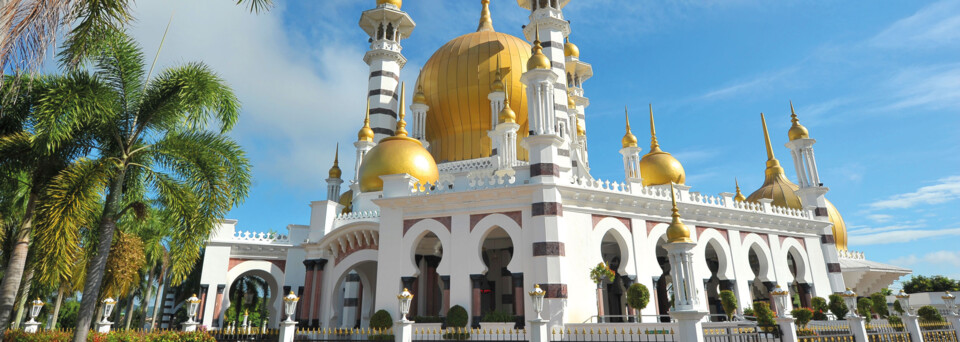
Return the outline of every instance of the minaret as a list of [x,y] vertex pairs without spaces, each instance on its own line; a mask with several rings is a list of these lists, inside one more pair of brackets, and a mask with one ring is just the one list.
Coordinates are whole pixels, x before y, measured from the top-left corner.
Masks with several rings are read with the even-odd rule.
[[590,104],[589,99],[584,96],[583,82],[592,77],[593,72],[591,64],[580,61],[580,52],[578,47],[569,41],[569,36],[564,45],[567,93],[570,100],[567,106],[568,110],[568,114],[571,122],[579,123],[585,125],[585,110]]
[[488,134],[496,149],[496,155],[499,170],[511,169],[517,163],[517,132],[520,126],[516,122],[517,115],[510,106],[509,97],[505,95],[505,101],[502,109],[498,114],[497,123],[494,130],[489,131]]
[[697,245],[691,238],[690,231],[681,221],[676,199],[676,190],[671,182],[672,220],[666,231],[668,242],[664,246],[667,251],[671,270],[671,278],[673,282],[673,306],[670,310],[670,316],[678,321],[678,328],[676,332],[677,340],[682,341],[700,342],[704,341],[701,319],[709,313],[704,311],[700,308],[700,302],[696,284],[698,280],[695,276],[693,264],[694,249]]
[[[577,115],[576,111],[571,111],[569,117],[571,123],[570,134],[573,138],[568,140],[569,142],[571,154],[571,166],[574,176],[582,178],[591,179],[590,172],[587,144],[586,132],[583,119]],[[573,97],[568,95],[568,108],[575,109],[576,105]]]
[[[504,75],[499,54],[497,56],[497,66],[494,80],[491,84],[491,90],[488,96],[488,100],[490,101],[491,109],[491,127],[496,127],[498,123],[498,115],[504,108],[504,103],[506,96],[506,92],[505,85],[503,81],[503,77]],[[496,149],[496,146],[492,147]]]
[[335,159],[333,165],[330,169],[328,173],[328,178],[326,179],[327,187],[327,200],[335,202],[339,200],[341,184],[344,182],[341,178],[342,172],[339,166],[338,160],[339,144],[337,144],[335,155]]
[[639,154],[641,150],[638,146],[638,140],[633,134],[631,130],[627,108],[625,106],[626,132],[622,139],[622,147],[620,152],[623,156],[625,176],[626,182],[633,184],[638,184],[641,182],[640,159]]
[[364,56],[364,60],[369,66],[368,96],[371,103],[371,126],[375,134],[374,142],[393,135],[397,117],[397,96],[396,92],[400,77],[400,72],[407,60],[401,53],[402,49],[400,42],[411,34],[416,25],[409,15],[400,8],[402,1],[398,0],[377,0],[377,7],[363,12],[359,24],[362,29],[369,35],[370,49]]
[[521,77],[521,81],[527,86],[528,98],[528,117],[531,135],[557,135],[557,116],[555,112],[555,84],[558,78],[557,74],[551,70],[549,58],[544,54],[539,37],[539,30],[536,37],[532,49],[532,54],[527,64],[527,70]]
[[[829,221],[829,214],[825,194],[830,190],[821,183],[814,154],[813,146],[817,141],[810,138],[808,130],[800,124],[791,100],[790,104],[792,125],[788,132],[789,142],[784,145],[790,149],[799,181],[799,189],[795,192],[800,198],[805,207],[813,210],[816,218],[823,221]],[[836,241],[832,227],[827,227],[821,233],[821,245],[827,265],[831,288],[834,293],[844,292],[845,287],[840,267]]]
[[426,99],[422,87],[422,83],[418,80],[417,90],[413,98],[413,102],[410,107],[411,111],[413,114],[413,125],[411,137],[420,141],[424,148],[429,148],[429,144],[426,140],[425,131],[426,118],[429,107],[426,103]]
[[363,159],[366,155],[377,143],[374,143],[375,135],[374,131],[370,126],[370,100],[368,99],[365,114],[364,124],[358,133],[358,140],[354,144],[356,151],[356,157],[354,178],[353,183],[358,184],[359,182],[359,172]]
[[531,11],[529,22],[524,28],[524,35],[528,41],[538,40],[543,49],[543,53],[547,58],[549,67],[558,77],[555,83],[552,105],[559,109],[554,112],[558,117],[559,125],[565,127],[571,127],[577,123],[569,120],[567,113],[566,92],[566,58],[564,50],[564,38],[570,34],[570,24],[564,18],[562,9],[568,4],[570,0],[552,0],[548,1],[528,0],[518,0],[519,5],[523,8]]

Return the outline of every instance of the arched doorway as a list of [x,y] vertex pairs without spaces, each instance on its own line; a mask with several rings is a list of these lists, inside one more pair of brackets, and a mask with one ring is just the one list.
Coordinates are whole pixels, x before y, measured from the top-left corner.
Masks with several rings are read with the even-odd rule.
[[665,234],[657,242],[655,250],[656,258],[661,270],[661,275],[655,279],[656,289],[656,296],[659,319],[659,321],[665,323],[670,322],[669,311],[672,305],[672,282],[670,273],[671,269],[667,251],[664,246],[667,242]]
[[710,271],[710,277],[704,280],[704,286],[707,306],[709,311],[711,321],[719,321],[722,314],[724,313],[720,299],[719,293],[721,290],[721,281],[719,276],[720,272],[720,258],[713,241],[707,243],[704,249],[704,256],[708,270]]
[[771,298],[769,294],[772,289],[771,287],[772,283],[768,282],[763,276],[767,274],[769,266],[768,260],[763,250],[757,245],[753,243],[748,250],[748,261],[754,276],[749,282],[749,286],[752,298],[752,302],[770,302]]
[[812,307],[811,285],[803,282],[802,275],[805,270],[806,265],[803,262],[802,254],[795,248],[790,248],[787,254],[787,266],[793,278],[789,286],[789,289],[794,306],[795,307]]
[[600,253],[603,261],[615,274],[615,278],[611,281],[602,282],[603,290],[604,316],[612,316],[601,320],[603,322],[624,322],[624,317],[616,317],[626,315],[626,300],[625,275],[620,272],[621,264],[627,259],[626,250],[622,245],[624,244],[623,239],[615,230],[611,229],[606,232],[601,240]]
[[512,240],[506,231],[498,226],[487,231],[482,241],[480,250],[482,260],[487,269],[479,284],[480,296],[480,317],[490,312],[498,312],[515,315],[524,314],[515,312],[514,299],[514,284],[512,274],[507,268],[514,255],[514,246]]
[[369,320],[372,315],[375,302],[377,263],[372,261],[363,261],[352,265],[337,281],[334,292],[333,301],[333,314],[330,318],[330,327],[357,328],[367,326]]
[[410,317],[420,316],[425,317],[439,317],[445,313],[446,303],[444,303],[444,284],[437,270],[443,256],[443,245],[435,233],[427,231],[415,245],[413,253],[414,263],[417,268],[416,276],[403,278],[404,287],[408,288],[415,296],[410,311]]
[[243,327],[245,323],[247,327],[273,327],[279,320],[279,302],[280,292],[279,285],[274,276],[265,270],[253,269],[241,273],[232,280],[225,292],[223,322],[220,326],[225,327],[232,325],[236,327]]

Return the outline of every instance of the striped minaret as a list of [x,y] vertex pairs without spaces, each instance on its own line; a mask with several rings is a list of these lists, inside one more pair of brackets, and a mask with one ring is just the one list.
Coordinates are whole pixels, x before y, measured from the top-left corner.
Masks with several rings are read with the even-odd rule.
[[570,150],[570,144],[576,137],[566,133],[575,131],[576,122],[571,122],[568,112],[566,76],[566,58],[564,50],[564,40],[570,33],[570,25],[564,18],[562,10],[570,0],[535,1],[531,0],[518,1],[521,7],[531,11],[529,22],[524,28],[524,34],[527,40],[534,41],[538,34],[543,50],[543,54],[547,56],[551,64],[551,68],[557,75],[557,80],[554,86],[553,105],[557,116],[556,129],[564,139],[564,145],[560,148]]
[[401,40],[409,36],[415,27],[415,23],[407,13],[402,11],[400,7],[401,1],[377,1],[377,7],[363,12],[359,25],[370,37],[370,50],[364,55],[364,60],[369,66],[368,96],[371,104],[371,127],[375,134],[375,142],[379,142],[383,138],[392,136],[396,126],[398,97],[397,88],[399,84],[400,72],[407,60],[402,54]]

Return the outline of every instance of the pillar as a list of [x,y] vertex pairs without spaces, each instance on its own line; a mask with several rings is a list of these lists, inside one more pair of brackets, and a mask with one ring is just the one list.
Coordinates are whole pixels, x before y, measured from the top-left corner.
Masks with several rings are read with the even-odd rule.
[[439,315],[442,316],[446,316],[448,310],[450,306],[450,275],[439,276],[442,283],[443,293],[442,292],[443,303],[442,303]]
[[[909,333],[911,338],[911,342],[924,342],[923,340],[922,331],[919,324],[919,317],[915,315],[908,312],[902,316],[902,322],[905,328]],[[909,308],[903,308],[907,310]]]
[[321,305],[323,282],[323,275],[325,266],[328,260],[326,259],[315,259],[313,283],[312,284],[313,289],[311,299],[311,327],[317,327],[321,326],[320,320],[321,318]]
[[525,313],[524,309],[525,293],[523,286],[523,273],[512,273],[513,300],[513,304],[514,314],[520,322],[523,322]]
[[306,270],[304,283],[305,285],[305,291],[301,298],[302,301],[301,305],[302,309],[300,313],[297,317],[300,322],[305,326],[309,326],[312,318],[312,307],[313,301],[310,299],[314,296],[313,289],[315,262],[314,260],[304,260],[303,263]]
[[217,292],[215,297],[213,325],[216,327],[220,327],[221,321],[221,307],[223,300],[225,288],[226,284],[217,285]]
[[481,303],[481,290],[484,274],[471,274],[470,277],[472,284],[472,294],[471,309],[472,322],[471,326],[475,327],[479,326],[479,322],[481,317],[482,312]]
[[374,9],[364,11],[360,21],[361,28],[368,34],[370,43],[369,49],[363,59],[369,65],[368,96],[371,107],[371,127],[375,134],[375,142],[379,142],[382,138],[393,136],[397,118],[397,89],[399,84],[400,72],[407,60],[402,54],[401,40],[409,37],[416,25],[408,14],[392,4],[385,3]]
[[852,333],[856,342],[869,342],[867,334],[865,322],[864,318],[860,317],[847,317],[846,319],[849,325],[851,333]]
[[202,322],[205,315],[205,311],[204,309],[206,306],[206,301],[208,296],[209,284],[204,284],[200,286],[200,298],[201,302],[199,304],[197,316],[197,321]]

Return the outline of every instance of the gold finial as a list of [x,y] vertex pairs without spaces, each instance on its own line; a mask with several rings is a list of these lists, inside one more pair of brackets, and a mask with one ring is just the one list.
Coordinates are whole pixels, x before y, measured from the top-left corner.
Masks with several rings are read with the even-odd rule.
[[406,123],[404,119],[405,115],[405,82],[402,82],[401,85],[400,102],[399,107],[399,115],[397,123],[395,135],[393,136],[400,137],[407,137],[408,133],[405,128],[406,127]]
[[338,159],[339,143],[337,143],[335,153],[335,159],[333,165],[330,169],[328,175],[329,173],[329,178],[333,179],[337,179],[342,177],[342,172],[338,165]]
[[765,142],[768,159],[766,173],[781,173],[783,172],[782,168],[779,163],[774,154],[764,115],[765,114],[761,113],[761,118]]
[[542,52],[542,47],[541,42],[539,38],[539,24],[535,28],[535,38],[534,45],[532,49],[533,54],[528,61],[527,66],[527,70],[540,69],[550,69],[551,65],[550,61]]
[[491,90],[495,92],[504,91],[505,86],[503,82],[501,60],[500,54],[497,54],[497,62],[495,74],[495,79],[491,86]]
[[481,17],[477,31],[478,32],[490,32],[494,31],[494,29],[489,8],[490,0],[481,0],[482,8]]
[[628,107],[625,106],[625,112],[626,132],[622,140],[622,148],[634,147],[638,146],[637,145],[637,139],[635,135],[633,135],[631,129],[629,121]]
[[799,120],[795,112],[794,107],[791,100],[790,102],[791,112],[791,117],[792,125],[788,132],[788,137],[790,141],[801,139],[809,139],[809,131],[804,126],[799,123]]
[[666,232],[669,243],[682,242],[692,242],[689,231],[685,226],[680,219],[680,216],[676,200],[676,196],[674,187],[674,183],[671,183],[672,217],[672,221]]
[[738,181],[735,177],[736,193],[734,199],[737,202],[742,202],[746,200],[746,198],[741,192],[741,190],[738,183]]
[[358,133],[358,141],[373,142],[375,135],[370,125],[370,100],[368,96],[365,114],[364,125]]
[[426,100],[425,95],[423,91],[422,72],[422,68],[418,74],[416,86],[416,91],[413,98],[413,103],[418,104],[426,104]]
[[652,102],[649,106],[650,118],[651,140],[651,149],[650,153],[658,152],[661,151],[658,142],[656,135],[655,125],[653,112],[652,107]]
[[505,97],[504,106],[498,115],[498,123],[516,123],[516,114],[510,106],[509,94],[505,89]]

